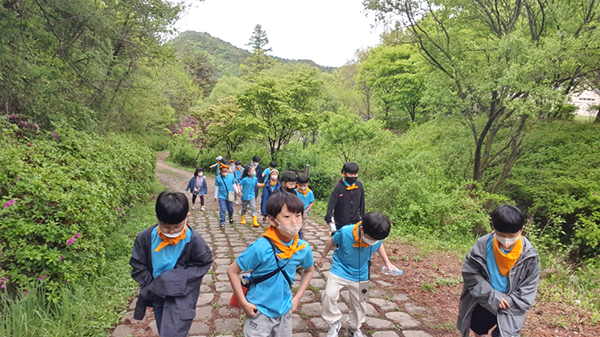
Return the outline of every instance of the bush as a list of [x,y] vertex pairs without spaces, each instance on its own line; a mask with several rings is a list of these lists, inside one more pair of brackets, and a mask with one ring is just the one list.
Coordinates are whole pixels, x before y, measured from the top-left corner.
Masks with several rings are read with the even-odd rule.
[[600,126],[593,124],[581,124],[566,122],[555,122],[537,125],[532,131],[527,145],[529,149],[513,168],[504,188],[504,193],[513,199],[533,217],[534,225],[532,232],[539,235],[538,242],[545,247],[560,251],[570,249],[575,256],[592,258],[600,252],[600,183],[598,176],[600,161],[598,154],[600,147]]
[[34,138],[19,138],[12,125],[0,125],[0,140],[3,144],[0,157],[0,198],[5,206],[0,209],[0,252],[0,278],[7,279],[7,286],[11,289],[27,287],[38,281],[52,294],[65,282],[69,283],[97,273],[106,263],[107,248],[111,243],[110,233],[116,232],[130,215],[135,203],[147,194],[156,179],[154,174],[156,158],[153,152],[138,144],[128,137],[115,135],[103,137],[66,129],[56,131],[51,134],[39,134]]

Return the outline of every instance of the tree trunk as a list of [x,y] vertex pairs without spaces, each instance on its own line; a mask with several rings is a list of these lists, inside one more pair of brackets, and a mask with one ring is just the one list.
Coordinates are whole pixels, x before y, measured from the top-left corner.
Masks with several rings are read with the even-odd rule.
[[600,123],[600,108],[597,113],[596,118],[595,117],[594,123]]

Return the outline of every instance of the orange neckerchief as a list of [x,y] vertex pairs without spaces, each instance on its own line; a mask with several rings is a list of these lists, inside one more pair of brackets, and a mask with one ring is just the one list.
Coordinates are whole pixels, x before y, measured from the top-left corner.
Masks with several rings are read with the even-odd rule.
[[270,185],[273,186],[277,184],[278,180],[274,180],[270,179]]
[[350,190],[356,189],[359,187],[355,184],[353,184],[345,187],[347,188],[345,189]]
[[268,226],[265,232],[262,236],[271,239],[274,244],[282,253],[276,255],[282,259],[288,259],[292,257],[294,253],[303,249],[307,246],[305,243],[299,246],[298,245],[299,235],[296,235],[291,246],[287,246],[281,242],[278,236],[274,226]]
[[359,228],[362,222],[363,221],[361,221],[354,225],[353,231],[353,235],[355,240],[355,242],[353,245],[353,247],[370,247],[370,245],[362,241],[362,240],[359,236]]
[[310,191],[311,190],[307,187],[306,191],[302,191],[298,188],[298,184],[297,186],[297,190],[298,192],[303,194],[305,198],[306,196]]
[[496,262],[499,268],[499,272],[503,275],[508,277],[511,269],[517,261],[520,256],[522,252],[522,237],[520,237],[518,241],[514,244],[510,252],[506,254],[501,251],[498,241],[495,237],[493,240],[493,250]]
[[218,168],[220,169],[225,168],[230,168],[230,166],[224,164],[220,164],[222,165]]
[[187,226],[187,224],[184,229],[180,235],[175,238],[169,238],[164,235],[161,231],[159,227],[157,225],[158,234],[162,241],[154,251],[157,252],[168,245],[177,245],[178,242],[183,239],[186,238]]
[[237,166],[234,171],[242,171],[242,168],[240,167],[238,168]]

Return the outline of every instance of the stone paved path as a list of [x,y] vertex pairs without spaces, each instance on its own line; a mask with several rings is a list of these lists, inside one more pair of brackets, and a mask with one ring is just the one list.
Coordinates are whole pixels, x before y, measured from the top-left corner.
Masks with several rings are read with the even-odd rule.
[[[201,234],[212,250],[214,263],[212,269],[204,278],[200,296],[197,303],[196,315],[188,336],[242,336],[243,312],[228,305],[232,290],[226,274],[227,268],[243,250],[263,233],[264,226],[257,228],[240,224],[240,205],[235,205],[235,225],[223,229],[219,229],[218,207],[212,198],[207,198],[207,211],[193,210],[190,224]],[[418,320],[419,313],[427,309],[411,304],[407,295],[398,292],[386,285],[385,275],[372,273],[372,283],[371,298],[367,306],[367,321],[362,328],[363,332],[374,337],[432,337],[428,333],[418,330],[425,324]],[[326,283],[330,263],[326,262],[322,269],[316,269],[309,286],[302,299],[299,311],[293,314],[293,335],[299,337],[326,336],[327,326],[320,316],[321,312],[320,298]],[[111,337],[124,337],[128,336],[147,337],[158,336],[152,310],[148,308],[144,321],[132,320],[136,299],[134,298],[120,324],[112,333]],[[166,154],[160,154],[157,166],[157,177],[169,188],[174,191],[183,191],[192,174],[169,166],[162,161]],[[316,261],[330,235],[328,230],[322,223],[309,220],[306,230],[306,239],[310,244]],[[343,290],[339,306],[344,315],[348,312],[348,294]],[[213,196],[214,177],[209,183],[209,196]],[[300,276],[296,275],[295,287],[299,284]],[[345,316],[341,319],[345,326]]]

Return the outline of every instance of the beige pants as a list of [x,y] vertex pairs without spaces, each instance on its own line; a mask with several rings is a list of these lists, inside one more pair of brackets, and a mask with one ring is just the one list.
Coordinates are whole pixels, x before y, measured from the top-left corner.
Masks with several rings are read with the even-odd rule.
[[349,294],[349,313],[348,315],[347,324],[351,329],[355,330],[359,329],[366,320],[366,303],[359,300],[359,283],[347,280],[331,273],[329,274],[326,285],[325,290],[322,296],[322,317],[325,322],[330,325],[341,319],[342,314],[337,305],[341,289],[346,288]]

